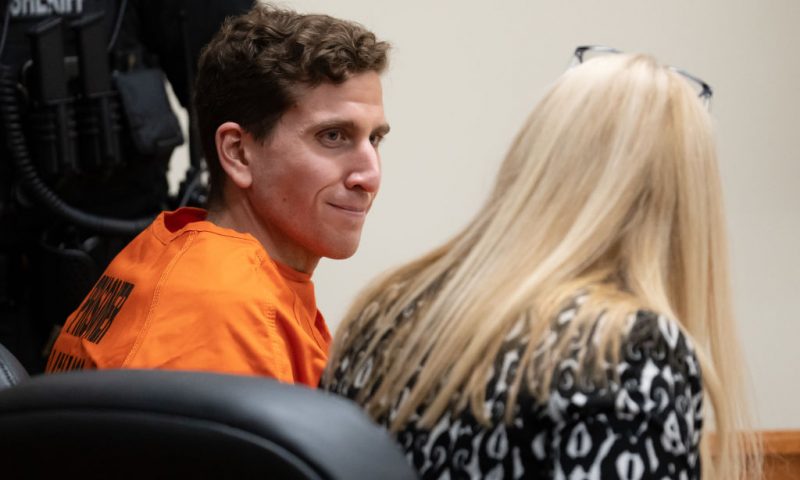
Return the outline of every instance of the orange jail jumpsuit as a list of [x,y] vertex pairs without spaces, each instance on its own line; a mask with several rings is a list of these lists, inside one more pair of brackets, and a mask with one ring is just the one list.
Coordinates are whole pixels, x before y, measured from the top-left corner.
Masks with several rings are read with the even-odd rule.
[[271,259],[263,247],[253,236],[217,226],[205,220],[206,211],[194,208],[183,208],[172,212],[165,212],[118,254],[77,310],[69,316],[55,343],[47,365],[48,372],[95,368],[145,368],[194,370],[270,376],[285,382],[300,383],[316,387],[326,361],[331,337],[322,316],[316,307],[314,288],[309,275],[294,270]]

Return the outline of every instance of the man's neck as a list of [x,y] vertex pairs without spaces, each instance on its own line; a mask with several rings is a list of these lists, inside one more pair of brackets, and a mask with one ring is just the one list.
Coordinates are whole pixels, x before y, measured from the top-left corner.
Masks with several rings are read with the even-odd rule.
[[248,233],[258,240],[271,258],[299,272],[312,275],[321,258],[310,255],[304,250],[298,247],[289,239],[284,236],[281,232],[259,220],[252,210],[248,208],[236,208],[236,206],[227,205],[222,208],[209,207],[207,220],[222,228],[227,228],[242,233]]

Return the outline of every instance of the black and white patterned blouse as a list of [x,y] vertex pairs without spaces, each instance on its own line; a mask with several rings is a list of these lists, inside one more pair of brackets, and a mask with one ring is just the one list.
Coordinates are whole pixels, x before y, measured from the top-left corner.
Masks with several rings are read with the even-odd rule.
[[[521,388],[513,420],[509,424],[504,421],[507,393],[526,345],[523,334],[510,333],[499,352],[487,383],[486,406],[492,426],[487,428],[476,420],[469,408],[458,413],[449,410],[429,429],[415,426],[416,415],[396,437],[411,463],[424,479],[517,479],[521,478],[581,480],[608,479],[698,479],[701,474],[699,447],[702,423],[702,387],[699,366],[691,344],[673,320],[641,310],[631,321],[622,348],[620,363],[615,366],[618,380],[597,388],[575,380],[576,362],[570,359],[561,362],[555,373],[551,395],[545,403],[536,402],[526,388]],[[343,355],[326,389],[354,399],[372,373],[381,371],[379,359],[368,359],[352,385],[341,382],[344,372],[359,357],[365,343],[355,342],[352,349]],[[575,316],[581,302],[575,302],[554,321],[554,332]],[[394,410],[378,421],[386,427],[393,416]]]

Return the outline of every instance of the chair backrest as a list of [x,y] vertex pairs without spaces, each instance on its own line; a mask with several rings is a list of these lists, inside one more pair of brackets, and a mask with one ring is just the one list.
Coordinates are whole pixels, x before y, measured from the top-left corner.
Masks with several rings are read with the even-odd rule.
[[0,473],[7,478],[51,476],[55,478],[247,478],[312,479],[406,479],[417,478],[398,447],[385,431],[374,425],[353,403],[326,393],[262,378],[194,372],[118,370],[74,372],[37,376],[17,386],[0,391],[0,457]]
[[0,390],[13,386],[29,378],[29,376],[26,370],[12,353],[1,344],[0,345]]

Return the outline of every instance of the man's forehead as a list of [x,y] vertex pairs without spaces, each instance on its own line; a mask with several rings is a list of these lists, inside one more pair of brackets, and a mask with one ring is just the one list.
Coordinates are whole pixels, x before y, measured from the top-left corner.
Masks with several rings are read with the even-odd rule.
[[369,124],[369,128],[374,128],[386,123],[379,77],[375,75],[374,77],[358,78],[351,78],[341,84],[324,83],[313,87],[305,87],[296,94],[296,100],[283,117],[287,121],[310,125],[321,123],[334,123],[349,124],[354,127]]
[[352,76],[342,83],[324,82],[317,85],[299,85],[294,88],[295,107],[314,108],[334,107],[339,103],[359,103],[383,106],[381,77],[376,72],[365,72]]

